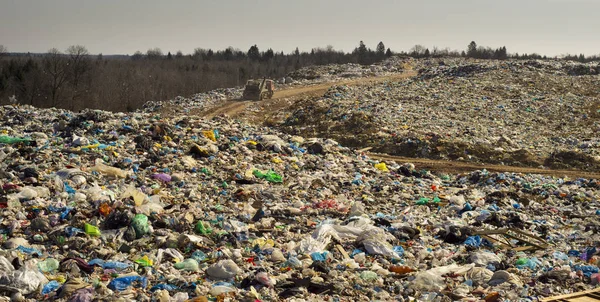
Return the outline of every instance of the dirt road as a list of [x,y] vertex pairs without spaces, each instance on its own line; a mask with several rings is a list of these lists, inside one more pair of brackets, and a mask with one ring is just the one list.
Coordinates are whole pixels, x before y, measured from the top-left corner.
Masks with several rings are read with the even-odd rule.
[[209,108],[198,114],[210,118],[224,114],[232,117],[236,117],[243,113],[247,113],[246,108],[250,105],[261,107],[262,110],[246,114],[246,118],[254,122],[260,122],[264,117],[273,112],[284,108],[290,105],[290,99],[300,98],[304,98],[323,95],[332,85],[367,85],[381,82],[405,79],[416,75],[416,71],[408,70],[404,72],[396,74],[376,77],[371,77],[352,79],[313,85],[289,88],[276,91],[272,99],[257,101],[231,100],[222,103],[214,107]]
[[578,178],[586,178],[600,180],[600,173],[588,172],[573,170],[558,170],[524,167],[520,167],[500,165],[482,164],[455,161],[437,160],[421,158],[412,158],[373,153],[365,153],[371,158],[378,159],[384,161],[394,161],[397,163],[413,163],[418,168],[433,171],[454,174],[472,172],[470,171],[485,169],[491,172],[508,172],[528,174],[538,174],[559,177],[568,177],[573,179]]

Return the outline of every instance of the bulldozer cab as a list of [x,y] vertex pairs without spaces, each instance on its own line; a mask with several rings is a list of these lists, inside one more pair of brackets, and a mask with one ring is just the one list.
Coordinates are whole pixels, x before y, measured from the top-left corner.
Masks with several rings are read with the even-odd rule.
[[275,87],[273,80],[268,79],[264,78],[263,80],[248,80],[245,87],[243,94],[243,98],[247,100],[255,100],[259,101],[265,99],[271,99],[274,93]]

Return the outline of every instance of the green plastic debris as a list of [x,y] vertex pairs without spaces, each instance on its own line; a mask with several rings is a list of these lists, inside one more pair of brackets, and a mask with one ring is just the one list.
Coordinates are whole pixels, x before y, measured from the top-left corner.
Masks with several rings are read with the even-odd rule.
[[173,264],[176,269],[187,271],[199,271],[199,264],[197,260],[190,258],[188,258],[181,262]]
[[86,223],[84,227],[84,229],[85,233],[91,236],[100,236],[101,234],[99,228],[93,225]]
[[441,201],[439,197],[435,196],[433,199],[433,203],[440,203]]
[[364,271],[360,273],[360,278],[366,281],[376,280],[378,277],[377,273],[370,271]]
[[421,197],[416,203],[416,205],[425,205],[429,203],[429,199],[425,197]]
[[138,239],[142,237],[146,234],[149,233],[149,229],[148,218],[146,215],[142,214],[136,214],[131,224],[136,233],[136,238]]
[[26,142],[30,142],[30,140],[28,139],[15,137],[7,136],[3,136],[0,136],[0,143],[9,144],[21,143]]
[[199,234],[207,235],[212,233],[212,229],[209,227],[205,227],[203,221],[198,221],[195,227],[196,232],[201,233]]
[[525,265],[527,263],[528,259],[526,258],[521,258],[516,261],[516,265]]
[[282,183],[283,181],[283,177],[272,170],[267,171],[269,172],[264,173],[258,170],[253,170],[253,175],[258,178],[267,180],[268,181],[274,183]]
[[152,259],[149,259],[147,255],[146,255],[141,258],[134,261],[143,267],[149,267],[153,265],[153,263]]
[[46,273],[55,271],[56,270],[59,268],[59,261],[53,258],[48,258],[45,260],[37,263],[37,265],[40,270],[41,271]]

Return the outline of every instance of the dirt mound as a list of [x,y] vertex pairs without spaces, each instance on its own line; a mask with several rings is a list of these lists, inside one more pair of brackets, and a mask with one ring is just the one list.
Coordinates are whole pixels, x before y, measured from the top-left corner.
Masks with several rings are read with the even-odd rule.
[[427,80],[438,77],[468,77],[476,74],[483,73],[487,71],[495,69],[494,67],[490,67],[477,64],[467,64],[469,65],[454,66],[450,66],[442,65],[431,68],[420,69],[418,77],[422,80]]
[[573,76],[595,75],[596,75],[600,74],[600,65],[596,64],[597,65],[585,64],[575,64],[577,65],[567,66],[564,69],[567,74]]
[[594,171],[600,171],[600,161],[589,155],[580,152],[570,151],[560,151],[552,154],[545,160],[544,165],[551,168],[555,169],[559,169],[574,168],[581,170]]

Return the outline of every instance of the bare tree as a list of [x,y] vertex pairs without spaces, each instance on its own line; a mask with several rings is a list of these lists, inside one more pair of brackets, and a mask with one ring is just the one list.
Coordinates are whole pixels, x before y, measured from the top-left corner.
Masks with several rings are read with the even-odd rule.
[[57,48],[51,48],[45,55],[43,59],[43,70],[46,76],[49,77],[49,87],[51,100],[51,104],[54,108],[58,105],[62,90],[68,78],[68,69],[67,71],[68,63],[63,55]]
[[7,48],[3,45],[0,44],[0,56],[2,56],[6,54],[7,52],[8,54],[8,52]]
[[[88,75],[92,67],[91,59],[87,48],[81,45],[73,45],[68,47],[66,52],[68,55],[68,73],[70,81],[72,85],[72,92],[70,106],[73,110],[75,100],[80,98],[89,88],[91,84],[89,81],[85,81],[86,76]],[[83,82],[87,82],[88,87],[82,87]]]
[[427,48],[421,45],[416,45],[412,48],[411,49],[411,55],[419,57],[424,55]]
[[163,53],[161,49],[157,47],[155,48],[149,49],[146,54],[148,58],[159,58],[163,56]]
[[68,47],[66,52],[69,56],[69,69],[71,74],[73,87],[74,86],[76,90],[81,80],[81,78],[91,67],[90,61],[89,54],[88,50],[83,46],[79,45],[73,45]]

